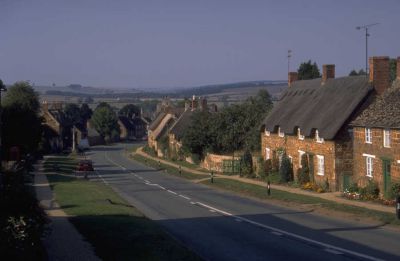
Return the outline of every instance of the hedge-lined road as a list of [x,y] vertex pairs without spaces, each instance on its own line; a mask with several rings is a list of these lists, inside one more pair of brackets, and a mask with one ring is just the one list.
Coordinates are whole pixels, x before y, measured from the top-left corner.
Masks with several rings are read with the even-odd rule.
[[214,189],[166,174],[131,160],[125,157],[126,144],[118,144],[113,146],[102,146],[93,148],[88,154],[93,161],[96,171],[92,180],[110,185],[123,197],[147,216],[161,224],[169,233],[206,260],[324,260],[400,260],[400,232],[375,225],[339,220],[314,214],[306,211],[302,212],[261,202]]

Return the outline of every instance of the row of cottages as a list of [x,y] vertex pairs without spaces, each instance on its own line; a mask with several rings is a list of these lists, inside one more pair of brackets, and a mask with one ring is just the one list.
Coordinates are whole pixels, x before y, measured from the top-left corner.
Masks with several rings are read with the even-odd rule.
[[184,111],[184,108],[176,107],[168,97],[165,97],[161,102],[161,103],[157,105],[156,116],[154,120],[150,124],[148,128],[148,146],[156,151],[158,156],[163,156],[164,152],[161,150],[160,141],[161,138],[168,134],[168,131],[170,128],[176,121]]
[[44,101],[41,107],[41,115],[43,119],[42,123],[44,140],[46,141],[45,147],[48,152],[57,153],[69,148],[73,148],[73,141],[77,146],[82,139],[87,139],[90,146],[104,144],[104,140],[95,129],[91,127],[89,122],[85,123],[80,123],[73,126],[67,121],[63,111],[63,104],[60,102],[49,103]]
[[[387,107],[386,122],[383,118],[379,106],[384,107],[385,102],[384,97],[389,97],[396,87],[390,88],[389,57],[370,57],[369,62],[370,70],[369,77],[363,76],[354,76],[335,78],[335,65],[323,65],[322,78],[297,81],[297,73],[290,71],[287,91],[283,93],[271,112],[264,121],[261,134],[262,146],[262,153],[265,159],[280,160],[283,150],[292,161],[295,179],[302,162],[302,157],[307,157],[312,178],[314,182],[321,184],[328,182],[330,191],[344,190],[351,182],[356,182],[360,185],[365,185],[364,179],[375,179],[380,185],[381,191],[385,191],[381,181],[382,171],[379,167],[385,159],[392,159],[391,163],[393,168],[392,176],[398,177],[398,163],[395,159],[400,159],[399,149],[396,144],[398,132],[388,127],[396,128],[396,121],[392,109]],[[383,144],[377,144],[383,134],[382,128],[390,133],[393,138],[391,151],[382,148]],[[375,144],[366,139],[361,138],[371,136],[377,140]],[[372,121],[370,114],[375,114],[378,120]],[[391,103],[398,105],[399,100],[393,99]],[[377,110],[380,112],[378,117]],[[384,156],[381,160],[380,155]]]
[[118,122],[120,129],[120,139],[123,140],[146,140],[147,138],[147,130],[149,125],[149,121],[143,117],[140,116],[142,115],[136,116],[135,115],[131,118],[130,118],[126,116],[118,116]]

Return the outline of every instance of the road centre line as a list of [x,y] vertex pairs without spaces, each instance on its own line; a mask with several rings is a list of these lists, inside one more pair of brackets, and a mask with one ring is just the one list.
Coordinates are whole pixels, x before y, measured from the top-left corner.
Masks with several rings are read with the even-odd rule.
[[343,253],[336,250],[335,250],[328,248],[326,249],[325,250],[325,251],[330,253],[338,255],[342,255]]
[[187,200],[190,200],[190,198],[185,196],[181,194],[179,196]]
[[167,190],[168,192],[173,194],[177,195],[177,193],[173,191],[169,190]]
[[306,237],[302,236],[273,227],[256,222],[230,213],[213,207],[200,202],[195,202],[196,205],[202,206],[210,210],[214,210],[214,211],[226,216],[234,217],[250,224],[276,232],[288,236],[320,246],[324,247],[327,252],[334,253],[331,251],[335,251],[335,254],[342,253],[346,253],[355,256],[370,260],[377,261],[383,261],[381,259],[371,256],[353,251],[338,247],[325,243],[320,242]]
[[101,179],[104,184],[108,185],[110,184],[106,181],[104,179],[101,174],[98,174],[100,173],[96,170],[98,169],[94,169],[96,173],[97,176]]

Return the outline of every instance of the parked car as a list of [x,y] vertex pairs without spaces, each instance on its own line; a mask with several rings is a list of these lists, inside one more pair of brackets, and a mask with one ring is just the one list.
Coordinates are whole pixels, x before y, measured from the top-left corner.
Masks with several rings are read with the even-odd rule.
[[78,164],[77,171],[94,171],[93,165],[91,160],[81,160]]

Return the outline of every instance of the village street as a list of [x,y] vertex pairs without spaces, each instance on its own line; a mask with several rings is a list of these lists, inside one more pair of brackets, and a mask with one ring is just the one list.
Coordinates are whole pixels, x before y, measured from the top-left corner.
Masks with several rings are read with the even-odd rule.
[[86,154],[94,161],[95,173],[90,179],[94,182],[103,182],[109,185],[131,204],[161,225],[175,238],[207,260],[339,260],[395,260],[400,258],[399,244],[400,238],[399,232],[378,224],[365,224],[358,222],[345,221],[317,215],[309,211],[298,211],[258,201],[213,189],[206,186],[168,175],[162,171],[158,171],[127,158],[125,154],[128,145],[124,144],[94,147]]

